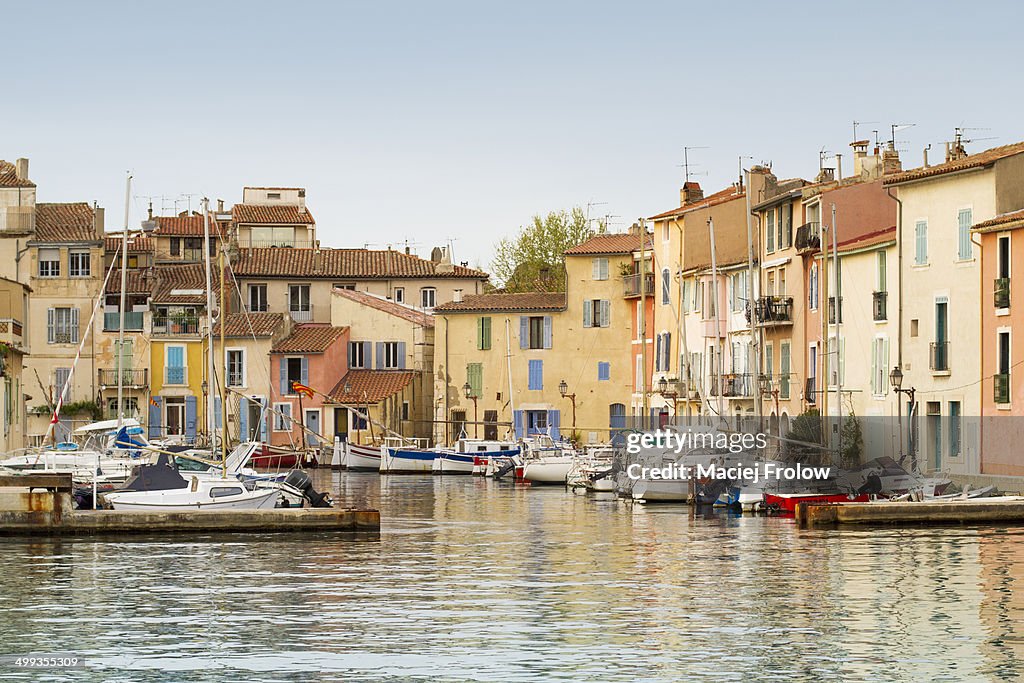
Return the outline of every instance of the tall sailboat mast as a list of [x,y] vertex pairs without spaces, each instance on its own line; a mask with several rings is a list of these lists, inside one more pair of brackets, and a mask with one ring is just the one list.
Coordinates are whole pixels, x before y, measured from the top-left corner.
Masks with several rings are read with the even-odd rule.
[[215,414],[213,398],[215,394],[214,333],[214,300],[212,288],[212,270],[210,240],[209,199],[204,197],[202,201],[204,232],[204,254],[206,289],[207,337],[207,389],[205,398],[206,402],[206,427],[212,456],[215,442]]
[[117,353],[117,432],[123,427],[124,411],[123,395],[124,391],[124,344],[125,320],[127,300],[127,258],[129,223],[130,219],[129,214],[132,176],[129,171],[126,180],[126,188],[124,214],[124,225],[122,237],[120,294],[119,299],[119,329]]

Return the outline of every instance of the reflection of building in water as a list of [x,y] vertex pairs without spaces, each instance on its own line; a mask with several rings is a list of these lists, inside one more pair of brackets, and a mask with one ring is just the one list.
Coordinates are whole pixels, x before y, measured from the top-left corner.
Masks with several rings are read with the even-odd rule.
[[979,612],[985,637],[982,642],[982,652],[986,661],[984,673],[998,680],[1017,680],[1024,672],[1024,537],[1016,532],[1005,533],[1001,530],[978,533],[982,599]]

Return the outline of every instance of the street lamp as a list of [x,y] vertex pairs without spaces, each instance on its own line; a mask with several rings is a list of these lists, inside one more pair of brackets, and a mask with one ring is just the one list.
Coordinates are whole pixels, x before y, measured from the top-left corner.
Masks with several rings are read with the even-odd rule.
[[677,402],[679,394],[676,383],[674,382],[670,383],[664,376],[658,381],[658,393],[660,394],[665,398],[672,401],[673,409],[673,415],[678,418],[678,406]]
[[570,398],[572,405],[572,433],[575,434],[576,428],[576,393],[568,393],[568,386],[565,380],[563,378],[558,385],[559,391],[562,398]]
[[[907,389],[902,389],[903,378],[903,374],[898,365],[894,367],[889,376],[891,385],[898,397],[901,394],[907,394],[910,406],[910,415],[914,415],[914,410],[916,406],[915,399],[916,390],[913,386]],[[902,409],[898,404],[898,416],[900,447],[901,454],[900,461],[901,465],[905,458],[903,452],[902,413]],[[918,467],[917,464],[916,449],[912,445],[910,449],[912,471],[917,472]]]
[[463,387],[463,391],[466,398],[473,400],[474,410],[474,438],[478,438],[479,434],[478,433],[479,426],[478,421],[478,413],[477,409],[478,403],[478,398],[473,391],[473,388],[467,380]]

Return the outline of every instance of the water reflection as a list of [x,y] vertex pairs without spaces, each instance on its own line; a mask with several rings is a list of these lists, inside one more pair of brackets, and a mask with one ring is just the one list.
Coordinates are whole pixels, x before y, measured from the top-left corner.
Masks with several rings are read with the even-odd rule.
[[[558,488],[532,489],[468,477],[410,477],[320,472],[318,484],[346,503],[380,507],[385,527],[378,540],[340,539],[331,535],[104,540],[3,540],[4,581],[0,590],[0,640],[3,652],[75,652],[101,671],[100,678],[123,680],[222,680],[236,675],[247,680],[417,678],[433,680],[669,680],[715,678],[885,680],[1015,680],[1023,673],[1022,605],[1013,590],[1024,577],[1024,537],[1019,530],[929,529],[799,530],[787,519],[747,517],[680,506],[634,507],[608,496],[575,495]],[[25,681],[25,671],[4,670],[0,676]]]

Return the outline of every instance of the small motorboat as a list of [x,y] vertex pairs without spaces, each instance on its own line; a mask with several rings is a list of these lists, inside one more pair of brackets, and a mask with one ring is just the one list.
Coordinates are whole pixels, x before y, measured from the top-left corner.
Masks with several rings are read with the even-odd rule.
[[226,475],[219,477],[202,476],[196,472],[186,479],[173,467],[168,454],[160,454],[156,463],[136,466],[132,476],[122,489],[102,495],[103,500],[116,510],[174,511],[189,510],[249,510],[275,508],[282,494],[278,488],[258,488],[253,484],[244,483],[234,476]]
[[562,442],[556,442],[548,436],[542,435],[524,439],[525,451],[523,474],[523,479],[535,484],[559,484],[564,485],[577,457],[576,451],[569,444]]
[[492,461],[505,461],[519,456],[520,450],[518,445],[509,442],[464,438],[458,440],[452,449],[440,449],[440,456],[434,461],[432,471],[436,474],[480,474],[487,475],[489,469],[492,477],[493,473]]
[[769,510],[785,513],[795,513],[796,506],[801,503],[820,503],[870,502],[872,494],[861,493],[859,494],[838,492],[834,493],[772,493],[765,491],[764,496],[764,507]]

